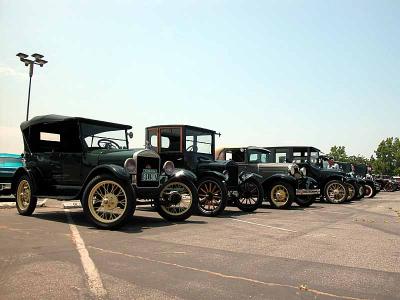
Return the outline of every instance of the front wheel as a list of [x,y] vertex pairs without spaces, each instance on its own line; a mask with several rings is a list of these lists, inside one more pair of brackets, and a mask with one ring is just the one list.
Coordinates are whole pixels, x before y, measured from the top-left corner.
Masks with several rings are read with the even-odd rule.
[[318,196],[312,195],[307,195],[305,196],[300,196],[296,197],[295,201],[297,205],[299,205],[301,207],[308,207],[310,206],[316,201],[317,197]]
[[337,180],[330,180],[326,185],[324,191],[325,199],[330,203],[335,204],[339,204],[345,202],[348,197],[348,191],[345,183],[342,182]]
[[154,204],[157,211],[164,219],[175,222],[184,221],[192,215],[194,210],[198,204],[198,197],[197,190],[195,186],[192,182],[185,180],[180,180],[176,179],[172,181],[165,184],[165,185],[161,190],[159,198],[154,200]]
[[85,215],[98,227],[104,229],[109,229],[116,228],[123,225],[134,212],[136,204],[136,197],[133,189],[129,182],[121,180],[109,175],[100,175],[93,178],[86,187],[82,199],[82,205]]
[[199,200],[197,209],[200,214],[206,216],[216,216],[222,213],[226,206],[227,202],[228,194],[226,185],[220,180],[216,178],[210,177],[205,177],[198,181],[197,187]]
[[349,183],[346,183],[347,191],[348,191],[348,195],[346,200],[349,201],[353,201],[356,197],[357,196],[356,191],[358,190],[357,187]]
[[18,211],[20,215],[29,216],[33,213],[36,207],[37,203],[37,198],[32,195],[33,185],[32,181],[29,176],[23,175],[18,179],[17,184],[16,195],[15,193],[16,201],[16,206]]
[[286,182],[280,180],[275,182],[270,186],[268,194],[268,199],[272,208],[276,208],[285,209],[290,207],[295,199],[295,194],[294,187],[290,184]]
[[254,178],[251,178],[241,183],[238,187],[239,196],[236,201],[236,204],[239,209],[243,211],[250,212],[254,211],[261,206],[264,197],[263,194],[263,189],[260,183]]

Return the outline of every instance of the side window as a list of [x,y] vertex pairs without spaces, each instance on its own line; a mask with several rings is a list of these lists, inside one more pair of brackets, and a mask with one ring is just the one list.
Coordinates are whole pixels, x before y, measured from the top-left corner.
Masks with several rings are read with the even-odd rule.
[[146,143],[149,142],[152,149],[156,151],[158,150],[158,139],[157,130],[148,130],[147,139]]
[[230,152],[226,152],[226,154],[225,157],[226,155],[225,160],[233,160],[232,152],[228,151]]
[[276,156],[276,163],[285,163],[286,161],[286,153],[278,153],[277,151]]
[[197,152],[197,147],[195,150],[194,141],[194,136],[188,135],[186,135],[186,151],[191,152]]
[[249,156],[249,162],[251,163],[255,163],[259,162],[258,155],[257,153],[251,153]]
[[242,149],[238,149],[236,150],[232,150],[232,160],[236,162],[244,162],[245,160],[245,152],[243,151],[240,150]]
[[181,150],[181,132],[180,128],[164,128],[160,130],[161,136],[161,152],[166,152],[173,151],[180,152]]
[[37,126],[33,126],[30,133],[31,147],[33,152],[60,152],[77,153],[82,151],[82,145],[80,139],[79,128],[77,122],[64,122],[66,123],[46,124],[41,124]]
[[268,163],[269,158],[267,154],[263,153],[262,155],[261,153],[261,163]]

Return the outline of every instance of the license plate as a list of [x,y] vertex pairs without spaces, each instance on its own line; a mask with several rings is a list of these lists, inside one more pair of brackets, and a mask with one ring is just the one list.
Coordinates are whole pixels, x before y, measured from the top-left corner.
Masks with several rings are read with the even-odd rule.
[[158,181],[158,170],[156,169],[144,169],[142,173],[142,181]]

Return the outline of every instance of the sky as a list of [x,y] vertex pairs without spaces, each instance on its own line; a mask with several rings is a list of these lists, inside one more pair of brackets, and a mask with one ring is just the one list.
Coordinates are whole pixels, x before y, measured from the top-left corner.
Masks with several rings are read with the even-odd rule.
[[56,114],[86,117],[132,125],[134,137],[131,146],[138,147],[144,146],[144,131],[147,126],[163,124],[186,124],[213,129],[222,134],[217,140],[217,146],[242,146],[313,145],[328,153],[332,145],[344,145],[349,155],[372,155],[383,138],[400,135],[400,1],[375,0],[329,1],[238,1],[234,0],[138,1],[28,1],[0,0],[0,152],[21,153],[23,149],[19,124],[25,120],[29,77],[27,68],[15,56],[18,52],[43,54],[49,62],[43,68],[35,67],[32,83],[30,117],[47,114]]

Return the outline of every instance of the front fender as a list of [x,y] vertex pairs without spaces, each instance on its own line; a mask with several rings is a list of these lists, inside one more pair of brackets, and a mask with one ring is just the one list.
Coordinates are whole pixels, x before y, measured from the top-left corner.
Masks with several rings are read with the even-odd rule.
[[190,181],[196,182],[197,180],[197,176],[192,172],[188,170],[184,169],[176,169],[172,176],[169,176],[168,180],[175,179],[173,178],[180,179],[186,179]]
[[239,174],[239,178],[240,182],[238,183],[244,182],[252,178],[253,179],[257,180],[258,182],[262,181],[262,178],[264,178],[260,175],[255,173],[251,173],[243,171]]
[[88,174],[86,178],[83,186],[87,186],[85,185],[94,177],[98,175],[103,173],[110,174],[110,173],[115,176],[119,179],[129,181],[130,179],[130,174],[121,166],[113,164],[101,164],[103,165],[99,165],[92,169],[90,173]]
[[280,180],[285,181],[289,183],[296,189],[297,183],[296,179],[293,177],[289,175],[283,174],[274,174],[266,179],[262,184],[264,186],[268,186],[273,182],[277,180]]
[[15,172],[12,178],[11,187],[11,193],[14,194],[15,194],[16,189],[16,185],[18,180],[21,176],[26,175],[31,179],[33,185],[32,187],[32,191],[34,195],[35,195],[37,188],[36,183],[37,183],[35,174],[32,171],[25,167],[19,167]]

